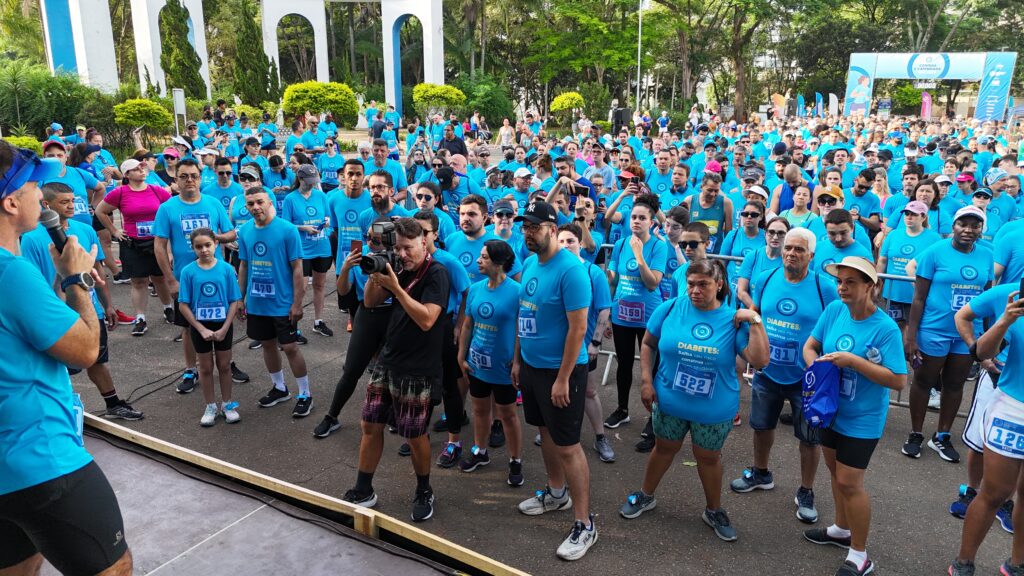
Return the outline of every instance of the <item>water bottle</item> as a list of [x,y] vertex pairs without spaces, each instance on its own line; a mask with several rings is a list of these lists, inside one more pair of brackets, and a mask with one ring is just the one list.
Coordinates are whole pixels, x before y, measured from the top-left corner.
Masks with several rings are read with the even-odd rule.
[[879,350],[871,344],[868,344],[866,348],[866,356],[869,361],[875,364],[881,364],[882,360],[882,356]]
[[79,393],[73,393],[73,410],[75,419],[76,433],[81,445],[84,429],[84,408]]

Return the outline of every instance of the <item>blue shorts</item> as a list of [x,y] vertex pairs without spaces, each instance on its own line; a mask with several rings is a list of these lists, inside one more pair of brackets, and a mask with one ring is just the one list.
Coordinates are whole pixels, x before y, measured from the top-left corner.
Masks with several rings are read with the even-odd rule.
[[959,337],[951,338],[926,329],[919,329],[917,340],[918,347],[922,354],[933,357],[945,357],[950,354],[969,355],[969,349],[965,342]]
[[793,417],[793,426],[794,434],[799,441],[814,445],[818,443],[816,438],[805,429],[807,425],[802,415],[802,382],[787,385],[779,384],[759,371],[754,376],[752,384],[751,403],[751,410],[749,418],[750,427],[756,430],[774,430],[777,426],[780,415],[784,406],[785,399],[789,401]]

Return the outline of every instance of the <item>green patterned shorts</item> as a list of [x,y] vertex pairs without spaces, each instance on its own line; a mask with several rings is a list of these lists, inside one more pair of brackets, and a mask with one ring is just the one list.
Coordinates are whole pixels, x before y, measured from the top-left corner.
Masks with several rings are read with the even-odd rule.
[[705,450],[712,451],[720,451],[733,426],[732,419],[713,424],[704,424],[678,418],[667,414],[661,411],[657,403],[655,403],[652,415],[652,425],[656,437],[672,441],[679,441],[684,440],[688,432],[692,432],[692,440],[695,445]]

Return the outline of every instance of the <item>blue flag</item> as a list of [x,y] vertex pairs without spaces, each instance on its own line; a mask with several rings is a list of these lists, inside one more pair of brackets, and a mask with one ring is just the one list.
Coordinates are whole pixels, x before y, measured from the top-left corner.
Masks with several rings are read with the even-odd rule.
[[821,93],[815,92],[815,115],[819,117],[823,117],[824,113],[824,99]]
[[806,115],[805,104],[804,96],[800,93],[797,97],[797,117],[803,117]]

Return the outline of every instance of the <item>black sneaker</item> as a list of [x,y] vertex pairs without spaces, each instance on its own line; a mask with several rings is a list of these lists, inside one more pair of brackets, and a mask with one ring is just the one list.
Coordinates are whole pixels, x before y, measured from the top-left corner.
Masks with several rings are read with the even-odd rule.
[[447,442],[437,459],[437,465],[442,468],[451,468],[457,465],[461,459],[462,453],[462,448],[454,443],[450,442]]
[[462,460],[459,464],[460,471],[468,473],[475,471],[478,467],[489,465],[490,461],[489,455],[485,452],[481,452],[478,447],[474,445],[471,450],[469,456]]
[[780,413],[779,421],[781,424],[788,425],[794,425],[794,421],[792,413],[785,410],[781,415]]
[[400,446],[398,450],[398,455],[402,457],[407,457],[411,456],[411,448],[408,442],[403,442]]
[[125,274],[123,270],[118,273],[118,274],[113,276],[112,279],[113,283],[119,285],[131,283],[131,279]]
[[334,334],[332,330],[327,326],[325,322],[321,321],[314,323],[313,328],[314,332],[322,335],[328,337],[332,337]]
[[493,420],[488,441],[488,446],[491,448],[498,448],[503,447],[506,443],[506,439],[502,424],[500,420]]
[[189,369],[184,372],[181,380],[177,383],[176,390],[178,394],[187,394],[194,391],[198,384],[198,376],[194,370]]
[[131,333],[133,337],[140,337],[144,335],[148,330],[148,326],[145,319],[137,319],[132,323],[132,328]]
[[340,423],[338,419],[326,414],[323,419],[314,430],[313,436],[317,438],[326,438],[332,433],[340,428]]
[[344,494],[343,499],[345,501],[360,506],[368,508],[372,508],[376,505],[378,500],[375,492],[371,490],[369,493],[362,493],[353,488],[349,490]]
[[515,487],[521,487],[524,483],[524,477],[522,471],[522,465],[521,461],[510,460],[509,465],[509,469],[507,481],[508,485]]
[[851,537],[841,538],[835,538],[828,535],[827,528],[815,528],[804,531],[804,538],[810,542],[821,545],[831,545],[846,549],[849,549],[851,542]]
[[179,332],[174,336],[173,341],[176,343],[181,343],[183,339],[183,333]]
[[257,340],[251,340],[248,346],[249,351],[250,350],[257,350],[262,348],[262,342]]
[[960,455],[953,446],[952,436],[948,433],[935,433],[929,441],[928,446],[939,454],[942,459],[948,462],[957,463],[960,461]]
[[163,308],[163,316],[166,324],[173,324],[175,316],[173,308]]
[[903,446],[901,452],[905,455],[912,458],[920,458],[921,452],[921,446],[924,441],[924,437],[923,434],[912,432]]
[[148,286],[149,290],[149,293],[151,297],[158,297],[158,294],[154,285],[151,281]]
[[297,332],[296,337],[296,344],[301,345],[306,345],[308,344],[308,340],[301,332]]
[[862,569],[860,569],[852,562],[848,561],[844,561],[843,565],[836,571],[835,576],[864,576],[873,573],[875,567],[872,561],[869,558]]
[[446,414],[442,413],[441,418],[435,422],[432,428],[433,432],[437,432],[439,433],[443,432],[447,432],[448,429],[446,417]]
[[260,407],[267,408],[271,407],[279,403],[289,400],[291,396],[287,389],[283,391],[279,390],[275,387],[272,387],[266,395],[258,400],[258,404]]
[[250,381],[250,378],[248,374],[240,369],[236,365],[234,361],[230,363],[231,376],[232,382],[237,383],[246,383]]
[[313,403],[311,395],[298,395],[296,398],[296,402],[292,414],[293,418],[303,418],[307,416],[311,413]]
[[613,429],[630,422],[630,417],[626,411],[617,408],[604,422],[604,427],[611,429]]
[[144,418],[144,414],[140,411],[136,410],[130,405],[123,401],[105,410],[103,417],[110,419],[121,419],[129,421],[135,421]]
[[642,453],[648,453],[652,451],[655,445],[655,437],[643,437],[635,444],[635,451]]
[[431,487],[423,490],[417,489],[414,498],[411,519],[415,522],[422,522],[431,518],[433,514],[434,495]]

